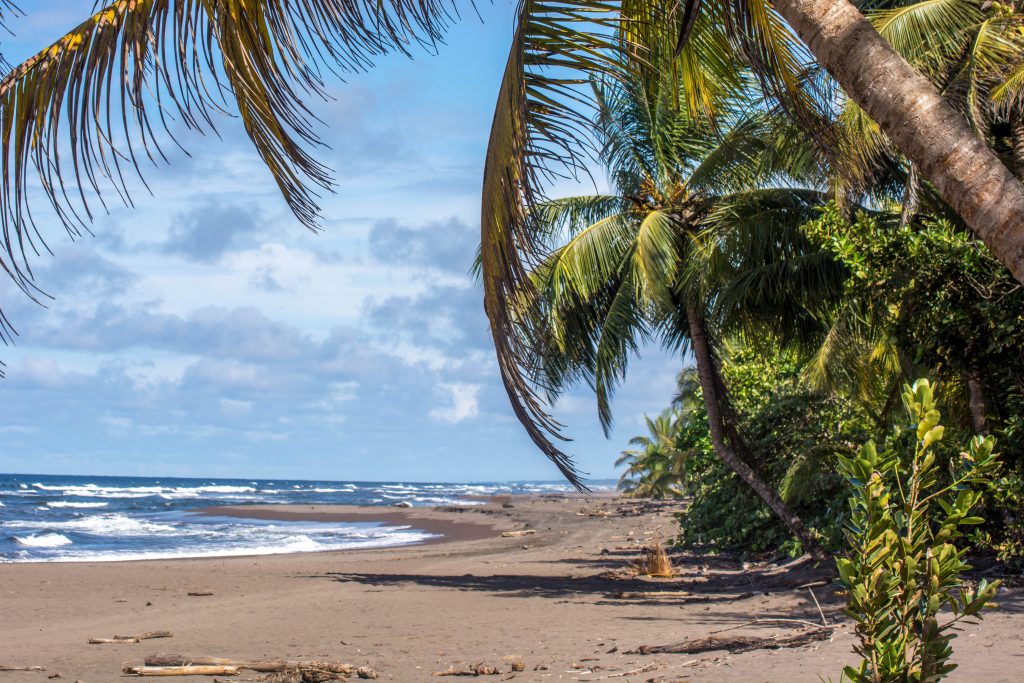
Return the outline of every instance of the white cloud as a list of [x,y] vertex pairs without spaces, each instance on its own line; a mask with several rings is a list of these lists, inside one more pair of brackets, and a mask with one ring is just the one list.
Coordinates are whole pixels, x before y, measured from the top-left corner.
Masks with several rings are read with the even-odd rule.
[[445,408],[436,408],[430,411],[430,417],[437,421],[454,424],[476,417],[478,413],[478,395],[482,385],[467,383],[448,383],[439,385],[439,388],[450,393],[451,405]]

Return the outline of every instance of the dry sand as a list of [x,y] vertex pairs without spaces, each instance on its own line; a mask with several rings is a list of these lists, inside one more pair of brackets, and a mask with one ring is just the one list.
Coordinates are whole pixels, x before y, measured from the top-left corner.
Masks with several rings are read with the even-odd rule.
[[[433,677],[432,673],[483,662],[509,672],[511,657],[521,660],[526,670],[477,679],[529,681],[674,681],[813,682],[837,676],[844,662],[853,662],[851,632],[838,613],[839,602],[829,586],[814,589],[828,620],[841,624],[831,640],[795,649],[758,651],[733,655],[721,651],[692,655],[626,655],[639,646],[667,644],[731,629],[719,635],[785,635],[794,632],[794,623],[749,624],[758,617],[821,621],[808,589],[796,587],[815,577],[804,567],[743,566],[738,561],[686,553],[673,557],[680,575],[672,579],[622,579],[619,574],[655,534],[668,539],[675,529],[671,508],[646,506],[607,497],[540,496],[496,501],[484,506],[427,510],[386,510],[330,506],[259,507],[216,511],[220,514],[260,515],[272,518],[403,522],[445,535],[446,541],[400,548],[239,558],[76,564],[0,564],[0,666],[45,665],[46,673],[0,672],[0,682],[42,682],[56,672],[69,681],[92,683],[119,680],[121,665],[157,651],[247,659],[326,659],[374,667],[385,682],[465,680]],[[954,644],[959,669],[949,681],[994,683],[1024,680],[1024,600],[1019,589],[1010,589],[981,625],[967,627]],[[166,629],[175,637],[136,644],[88,645],[86,639]],[[501,531],[535,528],[535,535],[502,538]],[[257,675],[245,672],[235,680],[255,680]],[[188,592],[213,592],[209,596],[189,597]],[[212,680],[188,677],[159,680]]]

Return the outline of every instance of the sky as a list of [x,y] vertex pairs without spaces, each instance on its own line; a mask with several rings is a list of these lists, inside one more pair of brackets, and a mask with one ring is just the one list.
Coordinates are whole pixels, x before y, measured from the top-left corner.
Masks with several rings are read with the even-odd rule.
[[[332,169],[338,190],[322,199],[323,233],[310,233],[292,216],[236,120],[217,121],[219,136],[183,136],[188,154],[169,154],[169,163],[146,171],[149,188],[133,188],[134,209],[110,202],[90,226],[95,236],[71,240],[53,218],[39,220],[52,254],[33,260],[38,283],[53,299],[44,308],[27,300],[7,282],[0,282],[0,305],[20,333],[14,346],[0,347],[7,377],[0,381],[0,472],[19,473],[407,481],[557,480],[558,472],[532,444],[513,415],[501,385],[482,305],[482,289],[468,274],[478,240],[481,172],[493,107],[511,36],[514,5],[497,0],[453,26],[437,53],[386,57],[369,73],[327,80],[328,102],[311,102],[326,148],[317,157]],[[574,441],[565,448],[593,479],[613,477],[613,461],[632,436],[643,431],[643,413],[657,414],[669,403],[682,359],[648,347],[633,363],[614,404],[616,428],[608,440],[599,428],[592,391],[582,386],[561,397],[554,411]],[[20,1],[25,16],[8,23],[15,35],[0,39],[7,60],[17,64],[81,21],[93,3],[80,0]],[[559,191],[588,193],[593,187],[565,187]]]

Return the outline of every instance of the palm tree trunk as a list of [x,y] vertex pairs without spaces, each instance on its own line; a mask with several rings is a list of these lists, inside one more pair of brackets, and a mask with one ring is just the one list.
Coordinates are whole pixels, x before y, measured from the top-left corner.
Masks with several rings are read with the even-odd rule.
[[1020,179],[1024,180],[1024,116],[1016,108],[1011,111],[1010,118],[1012,150],[1013,152],[1014,173]]
[[848,0],[775,0],[774,6],[828,72],[837,80],[849,96],[871,117],[925,178],[933,183],[944,200],[964,219],[973,231],[1010,270],[1016,279],[1024,283],[1024,186],[972,130],[965,118],[943,99],[934,86],[899,55]]
[[746,483],[800,541],[806,551],[811,553],[816,560],[823,561],[828,557],[809,533],[803,522],[781,499],[775,492],[728,444],[721,406],[723,401],[715,379],[714,360],[708,343],[702,315],[691,307],[686,307],[687,319],[690,330],[690,338],[708,417],[710,437],[717,457]]
[[967,378],[967,383],[969,399],[973,430],[975,434],[984,435],[989,435],[987,419],[987,407],[982,386],[978,372],[971,372]]

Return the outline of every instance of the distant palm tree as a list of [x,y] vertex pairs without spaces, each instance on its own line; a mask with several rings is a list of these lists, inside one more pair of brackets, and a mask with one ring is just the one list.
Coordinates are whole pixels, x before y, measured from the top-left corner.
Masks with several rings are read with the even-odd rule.
[[654,419],[644,416],[649,435],[633,437],[629,445],[639,447],[623,451],[615,463],[616,467],[627,466],[618,483],[618,488],[629,497],[663,499],[684,497],[685,487],[687,452],[677,448],[679,416],[670,408]]

